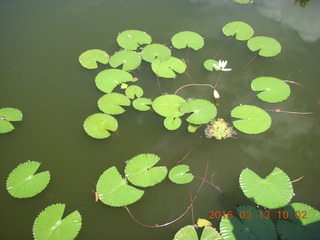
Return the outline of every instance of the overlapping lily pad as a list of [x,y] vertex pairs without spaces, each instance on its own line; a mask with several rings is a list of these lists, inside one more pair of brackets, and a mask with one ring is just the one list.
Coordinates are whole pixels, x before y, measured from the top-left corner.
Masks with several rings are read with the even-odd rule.
[[262,178],[255,173],[251,170],[247,168],[242,171],[239,178],[240,186],[245,196],[253,201],[258,205],[271,209],[283,207],[289,203],[293,196],[293,188],[290,180],[286,173],[285,173],[280,169],[276,167],[266,178]]
[[151,109],[151,106],[149,105],[152,105],[152,100],[151,100],[147,98],[139,98],[135,99],[132,103],[132,105],[136,110],[143,111],[147,111]]
[[175,78],[177,73],[181,74],[181,73],[185,72],[186,68],[186,65],[182,60],[175,57],[170,57],[168,60],[164,61],[162,61],[159,59],[158,58],[153,61],[151,65],[153,72],[159,76],[165,78]]
[[152,40],[152,39],[150,36],[150,35],[143,31],[137,30],[125,30],[119,34],[117,38],[117,42],[119,45],[121,47],[128,50],[135,50],[140,46],[146,44],[150,44]]
[[153,186],[159,183],[164,180],[167,174],[167,168],[164,166],[153,167],[161,158],[154,154],[140,154],[130,159],[125,168],[125,174],[127,179],[133,184],[140,187],[148,187]]
[[237,40],[241,40],[242,41],[250,39],[254,34],[254,31],[250,25],[244,22],[240,21],[234,21],[226,24],[222,29],[223,33],[227,36],[235,36]]
[[35,174],[41,164],[40,162],[32,161],[28,161],[22,164],[21,164],[14,169],[9,175],[7,180],[6,187],[10,195],[16,198],[29,198],[34,196],[40,193],[46,188],[50,181],[50,175],[49,171],[47,171]]
[[270,116],[267,112],[260,108],[255,106],[249,105],[242,105],[235,107],[231,112],[231,116],[235,118],[239,118],[239,120],[237,120],[233,121],[233,125],[240,131],[247,134],[258,134],[264,132],[270,128],[272,121]]
[[122,70],[130,71],[135,69],[140,65],[141,61],[141,57],[139,53],[134,51],[126,50],[122,50],[124,51],[120,51],[116,52],[113,56],[111,56],[109,64],[114,68],[116,68],[122,65]]
[[164,123],[165,128],[172,131],[177,129],[181,126],[182,122],[182,120],[178,117],[174,117],[170,116],[165,118]]
[[204,64],[204,68],[209,71],[213,71],[213,70],[217,71],[221,70],[217,68],[214,66],[214,64],[218,66],[218,61],[217,61],[213,59],[209,59],[205,61]]
[[271,77],[259,77],[255,79],[254,79],[251,84],[251,89],[254,91],[262,91],[256,96],[260,99],[267,102],[272,103],[276,103],[281,102],[287,99],[290,95],[291,91],[289,85],[285,82],[284,81],[277,78]]
[[109,61],[109,56],[105,51],[98,49],[92,49],[84,52],[79,56],[79,61],[82,66],[88,69],[94,69],[98,68],[98,63],[107,64]]
[[181,164],[183,165],[179,165],[172,168],[169,173],[169,179],[173,182],[177,184],[186,184],[191,182],[194,178],[193,174],[188,172],[190,171],[190,169],[188,165],[187,165]]
[[13,108],[1,108],[0,111],[0,134],[3,133],[7,133],[12,131],[15,129],[11,121],[22,121],[23,115],[21,111],[17,109]]
[[143,89],[140,87],[136,85],[132,85],[127,88],[126,87],[125,93],[127,97],[131,99],[138,98],[142,97],[144,93]]
[[279,42],[275,39],[270,37],[260,36],[258,36],[250,38],[247,43],[248,48],[252,51],[257,51],[259,50],[258,54],[261,56],[266,57],[272,57],[278,55],[281,51],[281,46]]
[[[189,225],[180,229],[175,235],[173,240],[199,240],[199,238],[196,229],[195,231],[195,226],[191,225]],[[222,240],[222,239],[221,235],[217,232],[215,228],[209,227],[208,226],[203,229],[200,240]]]
[[106,93],[111,93],[114,89],[114,88],[122,83],[126,82],[130,82],[134,80],[131,74],[123,70],[117,69],[107,69],[102,71],[96,76],[95,81],[97,88],[102,91]]
[[34,239],[39,240],[57,240],[55,239],[64,240],[72,240],[76,238],[81,229],[82,223],[82,219],[80,214],[78,211],[74,211],[64,218],[62,219],[66,204],[54,204],[48,207],[42,211],[34,221],[33,230]]
[[105,113],[113,115],[117,115],[121,114],[125,112],[125,109],[121,106],[130,106],[130,99],[124,95],[119,93],[110,93],[102,96],[98,101],[98,106],[101,111]]
[[139,200],[143,195],[144,191],[136,188],[132,186],[128,185],[127,180],[121,176],[116,167],[113,166],[106,170],[100,177],[97,183],[96,191],[101,202],[107,205],[114,207],[120,207],[124,206],[129,205]]
[[164,117],[179,117],[183,115],[184,113],[180,111],[181,105],[186,101],[181,97],[176,95],[172,95],[171,94],[167,95],[163,95],[158,97],[153,101],[152,106],[155,112]]
[[189,31],[184,31],[177,33],[172,37],[171,41],[173,46],[178,49],[187,48],[191,48],[195,50],[197,50],[201,49],[204,45],[204,40],[202,36],[195,32]]
[[86,118],[84,122],[84,129],[87,134],[92,137],[98,139],[103,139],[107,138],[111,135],[109,131],[116,131],[118,127],[118,123],[116,119],[112,116],[104,113],[95,113]]
[[171,50],[167,47],[165,45],[159,44],[151,44],[146,46],[145,46],[141,52],[141,55],[144,60],[148,62],[152,62],[156,59],[159,59],[160,61],[164,61],[169,59],[171,56]]

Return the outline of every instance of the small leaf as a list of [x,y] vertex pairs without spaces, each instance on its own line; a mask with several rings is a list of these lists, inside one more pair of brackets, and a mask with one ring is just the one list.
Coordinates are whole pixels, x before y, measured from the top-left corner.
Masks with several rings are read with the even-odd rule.
[[121,106],[130,106],[130,99],[125,96],[125,95],[118,93],[110,93],[102,96],[98,101],[98,106],[101,111],[105,113],[113,115],[117,115],[121,114],[125,112],[125,109]]
[[248,4],[253,2],[253,0],[235,0],[233,1],[239,4]]
[[181,97],[176,95],[163,95],[158,97],[153,101],[152,106],[155,112],[164,117],[179,117],[183,115],[183,114],[180,110],[181,105],[186,101]]
[[150,44],[152,40],[150,36],[150,35],[143,31],[137,30],[125,30],[119,34],[117,38],[117,42],[119,45],[121,47],[128,50],[135,50],[141,45],[146,44]]
[[187,129],[188,131],[188,132],[192,133],[196,132],[196,131],[200,126],[201,128],[201,125],[189,124],[188,125]]
[[201,49],[204,45],[204,39],[198,33],[190,31],[184,31],[177,33],[172,37],[171,41],[173,46],[178,49],[187,48],[187,47],[197,50]]
[[204,64],[204,68],[209,71],[213,71],[213,70],[217,71],[221,70],[219,69],[214,66],[214,64],[218,66],[218,61],[211,59],[209,59],[205,61]]
[[105,51],[97,49],[93,49],[83,52],[79,57],[79,61],[82,66],[88,69],[94,69],[98,68],[98,62],[103,64],[107,64],[109,61],[109,56]]
[[174,117],[170,116],[165,118],[164,123],[165,128],[172,131],[177,129],[181,126],[182,122],[182,120],[178,117]]
[[122,70],[129,71],[136,69],[140,64],[141,63],[141,59],[140,54],[134,51],[124,50],[123,51],[119,51],[114,54],[110,59],[110,63],[108,64],[114,68],[116,68],[122,65]]
[[114,117],[107,114],[101,113],[97,113],[90,115],[84,122],[84,129],[87,134],[92,137],[98,139],[102,139],[107,138],[111,135],[109,131],[116,131],[118,127],[118,123],[116,119]]
[[141,55],[144,60],[148,62],[152,62],[156,59],[159,59],[160,61],[164,61],[169,59],[171,56],[171,50],[167,47],[165,45],[159,44],[150,44],[143,48],[142,52],[141,50]]
[[235,22],[230,22],[225,25],[222,29],[223,33],[227,36],[231,36],[235,35],[237,40],[243,41],[246,40],[250,39],[254,34],[254,31],[250,25],[244,22],[238,21],[233,21]]
[[186,64],[181,60],[175,57],[170,57],[168,60],[164,61],[160,61],[158,58],[153,61],[151,65],[153,72],[159,76],[165,78],[174,78],[176,77],[176,73],[183,73],[186,69]]
[[207,226],[205,227],[204,227],[201,237],[201,239],[199,240],[223,240],[221,236],[218,231],[215,230],[217,229]]
[[132,106],[137,110],[142,111],[147,111],[151,109],[151,106],[148,106],[152,104],[152,100],[151,100],[147,98],[138,98],[136,99],[132,102]]
[[272,57],[278,55],[281,51],[281,46],[279,42],[276,39],[268,37],[262,36],[257,36],[248,40],[247,44],[248,48],[252,51],[256,51],[259,50],[259,55],[265,57]]
[[142,97],[144,93],[142,88],[136,85],[132,85],[127,88],[126,87],[125,93],[127,97],[131,99],[138,98]]
[[187,173],[191,170],[190,169],[188,165],[179,165],[172,168],[169,173],[169,179],[173,182],[177,184],[186,184],[191,182],[194,178],[193,174],[191,173]]
[[114,89],[114,88],[122,83],[126,82],[130,82],[134,79],[133,78],[131,74],[123,70],[117,69],[109,69],[101,71],[96,77],[95,80],[97,88],[103,92],[107,93],[111,93]]
[[173,240],[199,240],[197,233],[194,226],[190,225],[189,225],[180,229],[175,235]]
[[199,218],[197,221],[197,226],[200,227],[207,227],[205,226],[209,227],[212,226],[212,223],[209,221],[208,220]]
[[21,111],[17,109],[13,108],[1,108],[0,111],[0,122],[1,120],[8,121],[22,121],[23,115]]
[[13,131],[15,129],[13,125],[8,121],[1,119],[0,120],[0,131],[1,135],[3,133],[7,133]]

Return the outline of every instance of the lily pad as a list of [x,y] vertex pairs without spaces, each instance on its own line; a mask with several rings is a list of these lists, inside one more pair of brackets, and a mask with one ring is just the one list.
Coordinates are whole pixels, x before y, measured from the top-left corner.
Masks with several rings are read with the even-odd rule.
[[72,240],[76,238],[81,229],[82,223],[82,219],[80,214],[78,211],[74,211],[64,218],[62,219],[66,205],[58,203],[59,204],[54,204],[44,209],[38,216],[34,221],[33,230],[34,239],[41,240],[53,240],[57,239],[62,240]]
[[197,233],[194,226],[190,225],[189,225],[182,228],[175,234],[174,239],[175,240],[199,240]]
[[191,173],[187,173],[191,170],[190,169],[188,165],[179,165],[172,168],[169,173],[169,179],[173,182],[177,184],[186,184],[191,182],[194,178],[193,174]]
[[143,111],[147,111],[151,109],[152,100],[151,100],[147,98],[139,98],[135,99],[132,103],[132,105],[136,110]]
[[253,2],[253,0],[235,0],[233,1],[239,4],[248,4]]
[[159,59],[158,58],[153,61],[151,65],[153,72],[159,76],[165,78],[174,78],[176,77],[176,73],[183,73],[186,69],[186,64],[181,60],[175,57],[170,57],[168,60],[164,61],[162,61]]
[[257,204],[270,209],[279,208],[284,206],[289,203],[293,196],[293,188],[290,180],[286,173],[285,173],[280,169],[276,167],[266,178],[262,178],[255,173],[251,170],[247,168],[242,171],[239,178],[240,186],[245,196],[253,201]]
[[187,48],[191,48],[195,50],[197,50],[201,49],[204,45],[204,40],[202,36],[195,32],[189,31],[184,31],[177,33],[172,37],[171,41],[173,46],[178,49]]
[[79,57],[79,61],[82,66],[88,69],[94,69],[98,68],[98,62],[103,64],[107,64],[109,61],[109,56],[105,51],[98,49],[93,49],[83,52]]
[[10,121],[22,121],[23,115],[21,111],[17,109],[13,108],[1,108],[0,111],[0,134],[3,133],[7,133],[12,131],[15,129],[13,125]]
[[123,70],[117,69],[109,69],[101,71],[96,77],[95,80],[97,88],[103,92],[107,93],[111,93],[114,89],[116,87],[121,84],[125,82],[132,82],[133,78],[131,74]]
[[140,54],[134,51],[126,50],[122,50],[124,51],[119,51],[114,54],[110,59],[110,63],[108,64],[114,68],[116,68],[122,65],[122,70],[130,71],[135,69],[139,66],[141,62],[141,58]]
[[101,111],[105,113],[113,115],[117,115],[121,114],[125,112],[125,109],[121,106],[130,106],[130,99],[124,95],[119,93],[110,93],[102,96],[98,101],[98,106]]
[[267,112],[260,108],[255,106],[249,105],[242,105],[235,107],[231,112],[231,116],[235,118],[239,118],[241,120],[237,120],[233,121],[233,126],[234,124],[235,128],[244,133],[249,134],[258,134],[264,132],[270,128],[272,121],[271,117],[270,116]]
[[188,132],[192,133],[196,132],[196,131],[200,126],[201,128],[201,125],[189,124],[188,125],[187,129],[188,131]]
[[13,123],[12,125],[9,121],[3,120],[0,119],[0,133],[7,133],[13,131],[15,129],[13,125]]
[[164,117],[179,117],[185,114],[180,111],[181,106],[185,101],[182,97],[175,95],[163,95],[158,97],[153,101],[152,106],[155,112]]
[[115,166],[113,166],[106,170],[100,177],[97,183],[96,191],[97,191],[100,201],[107,205],[114,207],[120,207],[124,206],[129,205],[139,200],[143,195],[144,191],[129,185],[128,184],[126,179],[122,177]]
[[177,129],[181,126],[182,122],[182,120],[178,117],[174,117],[170,116],[165,118],[164,123],[165,128],[172,131]]
[[34,196],[40,193],[46,188],[50,181],[50,175],[49,171],[47,171],[35,174],[39,167],[41,163],[34,161],[28,161],[16,167],[9,175],[7,180],[6,187],[10,195],[16,198],[29,198]]
[[144,93],[142,88],[136,85],[132,85],[127,88],[126,87],[125,93],[127,97],[131,99],[138,98],[142,97]]
[[219,69],[214,66],[214,64],[218,66],[218,61],[211,59],[209,59],[205,61],[204,64],[204,68],[209,71],[213,71],[213,70],[217,71],[221,70]]
[[190,123],[198,125],[203,124],[209,123],[210,121],[214,119],[217,114],[217,110],[214,104],[213,104],[207,100],[203,99],[194,99],[186,102],[181,105],[180,111],[183,113],[192,113],[186,120]]
[[216,229],[212,227],[206,226],[205,228],[204,226],[203,232],[202,232],[200,240],[223,240],[222,237]]
[[125,30],[119,34],[117,38],[117,42],[119,45],[121,47],[128,50],[135,50],[141,45],[146,44],[150,44],[152,40],[152,39],[150,36],[150,35],[143,31],[137,30]]
[[125,174],[127,179],[133,184],[140,187],[148,187],[153,186],[159,183],[164,180],[167,174],[167,168],[164,166],[153,167],[161,159],[157,155],[153,154],[140,154],[130,159],[125,168]]
[[84,122],[84,129],[87,134],[92,137],[98,139],[102,139],[107,138],[111,135],[109,131],[116,131],[118,127],[118,123],[116,119],[112,116],[107,114],[101,113],[97,113],[90,115]]
[[252,51],[256,51],[259,50],[258,54],[261,56],[266,57],[272,57],[278,55],[281,51],[281,46],[279,42],[276,39],[268,37],[262,36],[258,36],[250,38],[247,43],[248,48]]
[[[279,220],[277,224],[277,228],[281,239],[299,240],[304,239],[318,239],[320,235],[320,212],[310,206],[306,204],[300,203],[293,203],[286,206],[280,211],[284,216],[288,216],[288,220]],[[287,215],[284,214],[287,212]]]
[[[227,36],[231,36],[235,35],[236,39],[242,41],[250,39],[254,34],[254,31],[250,25],[244,22],[240,21],[234,21],[226,24],[222,29],[223,33]],[[246,1],[248,0],[244,0]]]
[[263,91],[257,95],[258,98],[264,101],[271,103],[276,103],[281,102],[285,100],[289,97],[291,92],[288,84],[282,80],[272,77],[261,77],[254,79],[251,84],[251,89],[254,91]]
[[164,61],[169,59],[171,56],[171,50],[167,47],[165,45],[159,44],[151,44],[146,46],[145,46],[141,52],[141,55],[144,60],[148,62],[152,62],[156,59],[159,59],[160,61]]

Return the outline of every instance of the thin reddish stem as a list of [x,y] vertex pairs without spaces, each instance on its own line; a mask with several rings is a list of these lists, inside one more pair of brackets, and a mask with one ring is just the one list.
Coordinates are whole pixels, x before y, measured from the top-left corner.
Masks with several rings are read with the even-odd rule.
[[177,89],[174,94],[176,95],[180,90],[186,87],[193,86],[205,86],[210,87],[214,89],[214,87],[212,85],[208,84],[186,84],[188,85],[184,85]]
[[[192,204],[191,210],[192,222],[193,226],[195,224],[194,221],[194,209]],[[190,184],[189,187],[189,192],[190,204],[192,201],[192,193],[190,188]]]
[[320,104],[320,101],[311,91],[301,84],[297,82],[289,80],[284,80],[284,82],[286,82],[290,83],[295,84],[303,88],[309,92],[312,97],[316,100],[317,104]]
[[218,77],[214,86],[214,89],[216,89],[220,78],[222,72],[220,70]]
[[284,113],[297,114],[306,115],[310,114],[314,114],[314,112],[297,112],[289,111],[285,111],[278,109],[265,109],[266,111],[277,112]]
[[190,149],[182,159],[176,162],[176,165],[180,164],[180,163],[186,159],[191,152],[193,150]]
[[258,55],[256,55],[242,68],[238,74],[238,76],[253,62]]
[[202,178],[203,177],[195,176],[194,177],[199,179],[209,184],[215,188],[221,193],[223,193],[221,189],[217,186],[211,182],[207,180]]
[[230,38],[231,40],[233,36],[230,36],[225,42],[217,51],[213,57],[212,59],[215,59],[227,44],[230,40]]

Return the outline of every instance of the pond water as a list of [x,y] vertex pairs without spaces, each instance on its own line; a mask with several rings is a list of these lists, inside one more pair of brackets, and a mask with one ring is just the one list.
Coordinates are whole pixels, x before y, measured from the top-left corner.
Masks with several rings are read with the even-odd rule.
[[[191,211],[178,222],[163,228],[145,228],[134,222],[123,208],[114,208],[95,202],[92,192],[100,175],[109,167],[116,166],[122,173],[126,160],[141,153],[154,153],[161,157],[160,165],[171,167],[190,151],[184,163],[189,165],[195,175],[203,177],[208,163],[208,179],[220,187],[223,195],[207,183],[203,186],[194,204],[194,218],[209,218],[209,211],[235,211],[237,204],[255,205],[244,196],[239,186],[239,175],[243,169],[249,168],[264,178],[276,167],[281,168],[293,180],[304,176],[302,180],[293,184],[295,195],[291,201],[306,203],[320,210],[320,191],[316,184],[320,171],[319,124],[319,105],[315,99],[320,99],[319,81],[320,31],[319,17],[320,1],[312,0],[302,7],[293,0],[256,0],[250,5],[239,5],[230,0],[164,0],[160,1],[142,0],[120,0],[18,1],[0,0],[1,53],[0,58],[0,107],[12,107],[20,109],[24,115],[23,121],[15,124],[15,131],[0,136],[1,159],[0,164],[0,202],[1,214],[0,239],[32,239],[32,227],[35,218],[44,208],[54,203],[66,203],[66,214],[78,209],[83,219],[83,227],[76,239],[173,239],[174,235],[181,227],[192,223]],[[173,55],[188,60],[188,72],[192,81],[184,74],[178,76],[175,80],[159,78],[162,93],[157,84],[157,79],[146,62],[139,69],[132,72],[133,76],[139,78],[137,84],[144,89],[146,97],[155,98],[163,93],[174,93],[177,88],[188,83],[215,83],[218,74],[203,69],[203,61],[213,57],[228,38],[220,31],[224,25],[232,21],[244,21],[252,26],[256,35],[272,36],[282,44],[282,51],[278,56],[271,58],[258,57],[240,74],[241,69],[256,55],[247,48],[246,43],[231,39],[219,54],[219,59],[226,60],[232,71],[222,73],[219,83],[220,103],[218,107],[218,116],[231,123],[230,111],[240,104],[253,104],[265,109],[278,109],[299,112],[315,112],[309,115],[269,112],[273,121],[270,129],[264,133],[256,135],[247,135],[239,132],[236,138],[219,141],[205,138],[203,127],[193,134],[188,132],[186,122],[177,131],[167,131],[163,125],[163,118],[152,112],[139,112],[131,108],[118,117],[119,130],[106,140],[94,140],[83,131],[83,121],[89,115],[98,112],[97,100],[104,94],[95,87],[94,79],[97,73],[106,68],[101,65],[95,70],[84,69],[78,62],[79,55],[86,50],[96,48],[106,50],[110,55],[119,50],[116,39],[119,32],[129,29],[145,30],[155,42],[170,45],[170,39],[177,32],[188,30],[197,32],[204,37],[205,45],[200,51],[172,49]],[[143,198],[129,207],[137,219],[148,225],[167,223],[181,215],[189,205],[189,188],[195,193],[201,181],[197,178],[189,185],[176,185],[167,180],[146,190]],[[5,183],[8,175],[18,164],[29,160],[42,162],[39,171],[50,170],[51,182],[45,190],[36,197],[23,200],[15,199],[6,192]],[[286,101],[276,104],[264,103],[255,97],[250,88],[251,81],[258,76],[270,76],[298,82],[306,88],[291,83],[291,96]],[[185,98],[198,97],[211,100],[212,96],[208,89],[195,87],[182,90],[180,95]],[[219,220],[212,220],[213,226],[218,228]]]

